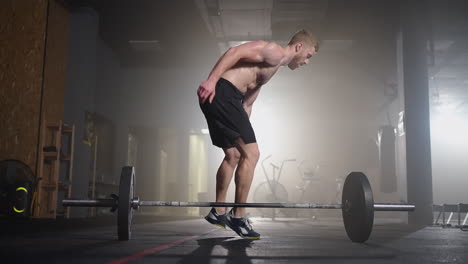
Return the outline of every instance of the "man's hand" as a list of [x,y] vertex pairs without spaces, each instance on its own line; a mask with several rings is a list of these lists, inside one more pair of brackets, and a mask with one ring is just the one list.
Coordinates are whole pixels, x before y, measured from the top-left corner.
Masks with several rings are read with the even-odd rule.
[[210,104],[211,104],[215,96],[215,89],[216,83],[209,80],[204,80],[200,85],[197,92],[199,99],[200,103],[203,104],[208,99]]

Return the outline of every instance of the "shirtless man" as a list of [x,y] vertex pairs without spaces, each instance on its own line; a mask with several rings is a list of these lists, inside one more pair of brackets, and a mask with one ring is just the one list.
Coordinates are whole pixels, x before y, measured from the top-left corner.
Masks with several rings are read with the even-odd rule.
[[[250,42],[231,48],[219,59],[206,80],[201,83],[197,92],[201,108],[206,118],[213,145],[217,146],[223,149],[225,156],[218,170],[216,177],[216,202],[225,202],[228,188],[235,170],[235,203],[245,203],[252,183],[255,167],[259,159],[259,150],[253,129],[249,120],[252,110],[252,106],[258,95],[262,86],[270,80],[280,67],[286,65],[292,70],[309,63],[310,57],[318,52],[318,42],[314,36],[305,30],[301,30],[294,35],[287,46],[283,47],[273,42],[259,41]],[[255,232],[244,216],[245,208],[233,208],[227,215],[224,207],[213,208],[205,218],[210,223],[224,228],[229,227],[243,238],[260,239],[260,234]]]

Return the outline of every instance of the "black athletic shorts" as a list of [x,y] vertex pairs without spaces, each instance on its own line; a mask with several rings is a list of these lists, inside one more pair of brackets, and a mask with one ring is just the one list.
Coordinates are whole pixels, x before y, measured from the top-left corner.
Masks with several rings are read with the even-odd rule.
[[213,145],[223,148],[229,148],[234,147],[234,141],[241,137],[246,144],[253,143],[257,141],[247,113],[244,109],[243,104],[244,96],[232,83],[222,78],[217,83],[215,96],[211,105],[207,99],[204,104],[199,104],[204,114],[207,121],[210,134]]

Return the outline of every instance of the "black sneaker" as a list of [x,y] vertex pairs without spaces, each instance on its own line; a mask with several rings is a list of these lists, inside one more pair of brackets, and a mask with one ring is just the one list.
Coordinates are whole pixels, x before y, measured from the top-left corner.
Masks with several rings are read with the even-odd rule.
[[239,218],[235,218],[234,215],[232,208],[231,210],[226,216],[226,225],[234,231],[241,237],[247,239],[260,239],[260,234],[254,231],[248,219],[244,217]]
[[215,208],[212,208],[208,214],[205,218],[208,222],[221,228],[226,229],[226,215],[224,214],[219,214],[217,213]]

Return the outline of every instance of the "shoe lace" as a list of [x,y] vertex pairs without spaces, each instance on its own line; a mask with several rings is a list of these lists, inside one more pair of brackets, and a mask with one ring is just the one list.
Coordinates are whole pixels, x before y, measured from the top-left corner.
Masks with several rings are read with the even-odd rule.
[[[247,217],[242,217],[242,219],[241,217],[242,221],[246,227],[250,230],[253,230],[252,225],[251,227],[250,222]],[[229,213],[230,217],[233,217],[234,216],[234,212],[231,210]]]

